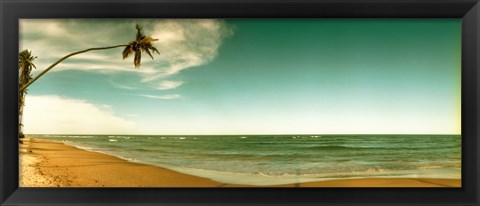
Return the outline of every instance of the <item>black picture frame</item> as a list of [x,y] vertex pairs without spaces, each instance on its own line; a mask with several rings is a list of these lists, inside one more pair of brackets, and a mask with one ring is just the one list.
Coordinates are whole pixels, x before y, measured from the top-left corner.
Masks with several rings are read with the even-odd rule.
[[[479,165],[480,160],[479,121],[479,37],[480,5],[478,0],[305,0],[298,1],[264,0],[182,0],[144,1],[74,0],[69,1],[51,0],[0,0],[1,30],[0,82],[0,205],[343,205],[457,205],[470,206],[479,205]],[[18,51],[18,20],[22,18],[462,18],[462,24],[462,113],[462,188],[277,188],[208,188],[197,189],[193,188],[18,188],[18,115],[17,111],[18,85],[17,59]]]

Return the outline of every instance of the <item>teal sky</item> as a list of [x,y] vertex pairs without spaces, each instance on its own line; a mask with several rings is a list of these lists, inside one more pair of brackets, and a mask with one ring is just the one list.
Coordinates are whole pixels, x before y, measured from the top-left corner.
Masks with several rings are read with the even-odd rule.
[[141,69],[134,69],[132,58],[121,60],[122,48],[92,52],[76,56],[59,65],[29,87],[24,125],[26,133],[125,134],[344,134],[460,134],[461,21],[457,19],[370,19],[325,19],[291,20],[283,19],[173,20],[132,20],[20,20],[20,48],[31,50],[36,57],[37,73],[67,53],[91,47],[124,44],[134,39],[136,22],[144,25],[146,34],[161,39],[153,45],[161,52],[152,60],[144,53]]

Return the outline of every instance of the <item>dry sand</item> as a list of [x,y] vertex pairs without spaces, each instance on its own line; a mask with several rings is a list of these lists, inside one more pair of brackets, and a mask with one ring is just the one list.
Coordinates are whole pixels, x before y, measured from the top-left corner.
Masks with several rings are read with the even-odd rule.
[[[24,143],[20,145],[20,186],[23,187],[253,187],[246,185],[241,185],[225,184],[208,179],[180,173],[168,169],[130,162],[113,156],[84,150],[58,142],[37,138],[28,137],[24,139]],[[274,187],[461,187],[460,179],[403,178],[364,178],[362,179],[336,180],[293,184],[273,186]]]

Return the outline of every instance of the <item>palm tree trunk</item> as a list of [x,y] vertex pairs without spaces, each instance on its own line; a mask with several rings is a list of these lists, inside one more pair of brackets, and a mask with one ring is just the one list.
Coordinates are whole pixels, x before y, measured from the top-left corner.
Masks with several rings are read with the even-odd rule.
[[58,64],[64,60],[72,56],[90,51],[97,50],[103,50],[115,48],[120,47],[124,47],[129,45],[115,45],[117,46],[101,47],[95,48],[91,48],[75,52],[69,54],[65,56],[58,60],[43,71],[36,76],[30,81],[27,84],[20,88],[19,92],[21,92],[25,91],[25,89],[39,78],[42,76]]
[[[19,138],[24,138],[23,127],[22,120],[23,122],[23,111],[25,100],[25,96],[26,92],[25,90],[19,92],[18,101],[18,105],[19,119],[18,124]],[[19,80],[20,84],[19,85],[20,87],[24,86],[25,79],[29,79],[28,78],[30,75],[28,71],[26,71],[24,66],[23,66],[19,68]],[[19,140],[20,143],[23,143],[22,140]]]
[[19,125],[18,123],[19,138],[24,138],[23,127],[23,123],[22,125],[23,119],[23,110],[25,103],[25,92],[20,92],[19,97],[18,108],[19,106]]

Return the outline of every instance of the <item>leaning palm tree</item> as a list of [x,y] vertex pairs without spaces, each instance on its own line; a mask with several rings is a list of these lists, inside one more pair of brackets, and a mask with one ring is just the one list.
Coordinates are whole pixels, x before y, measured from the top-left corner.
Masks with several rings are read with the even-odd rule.
[[111,49],[121,47],[126,47],[122,53],[123,59],[127,58],[130,54],[134,53],[134,64],[135,68],[139,68],[141,64],[141,53],[145,52],[153,59],[152,51],[160,54],[158,50],[152,45],[153,42],[159,40],[148,36],[148,37],[144,35],[142,26],[137,24],[136,26],[137,32],[136,36],[136,40],[131,42],[128,44],[124,44],[112,46],[105,47],[91,48],[71,53],[63,57],[55,62],[40,73],[32,79],[26,84],[20,88],[20,93],[24,90],[39,78],[61,62],[68,58],[72,56],[90,51]]
[[[32,55],[31,52],[32,51],[24,50],[23,51],[19,53],[18,65],[19,67],[19,86],[20,88],[27,84],[31,79],[31,73],[32,69],[37,67],[33,64],[33,62],[37,57]],[[19,93],[18,100],[19,122],[18,128],[19,132],[19,137],[22,138],[24,137],[23,130],[22,117],[23,119],[23,109],[25,104],[25,100],[26,90],[24,90]]]
[[20,137],[23,137],[23,130],[22,117],[23,113],[24,99],[26,92],[27,87],[29,86],[42,76],[64,60],[72,56],[90,51],[111,49],[121,47],[125,47],[122,53],[123,59],[134,53],[134,61],[133,61],[135,68],[139,68],[141,64],[141,56],[142,52],[146,52],[154,60],[152,53],[153,52],[160,54],[158,50],[152,45],[153,41],[159,40],[151,37],[147,37],[143,32],[142,26],[137,24],[136,26],[137,32],[136,36],[136,40],[131,42],[128,44],[124,44],[112,46],[105,47],[91,48],[71,53],[63,57],[55,62],[33,78],[31,78],[30,73],[32,68],[35,68],[35,66],[32,62],[36,57],[31,56],[31,52],[25,50],[20,53],[19,60],[19,65],[21,77],[20,76],[19,87],[19,131]]

